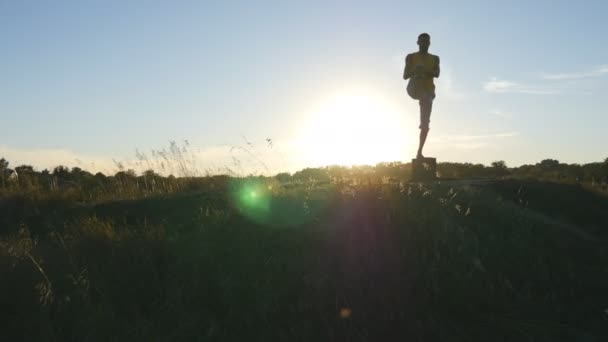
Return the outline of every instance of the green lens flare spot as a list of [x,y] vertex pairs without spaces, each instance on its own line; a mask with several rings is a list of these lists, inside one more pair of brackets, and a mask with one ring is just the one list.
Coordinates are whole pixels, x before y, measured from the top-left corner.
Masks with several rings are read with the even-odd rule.
[[246,217],[258,223],[265,223],[269,220],[269,216],[271,207],[271,193],[267,190],[267,186],[260,181],[256,180],[241,180],[234,183],[232,187],[232,197],[233,205]]
[[292,227],[301,225],[311,220],[321,209],[327,205],[330,199],[325,192],[316,194],[308,194],[304,188],[287,190],[274,180],[260,177],[254,177],[243,179],[233,179],[230,184],[230,199],[232,207],[242,216],[248,220],[264,226],[273,227]]

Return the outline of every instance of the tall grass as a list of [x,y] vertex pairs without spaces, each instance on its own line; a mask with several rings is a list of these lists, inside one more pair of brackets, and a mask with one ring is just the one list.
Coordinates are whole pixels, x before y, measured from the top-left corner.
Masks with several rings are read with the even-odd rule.
[[[21,215],[19,228],[2,236],[0,244],[0,299],[3,336],[12,341],[73,341],[307,340],[361,340],[404,339],[418,341],[569,341],[583,339],[598,341],[608,337],[605,310],[608,306],[608,289],[606,236],[592,230],[590,221],[579,221],[576,214],[563,216],[559,224],[544,218],[551,213],[552,197],[537,197],[548,188],[518,182],[501,187],[440,184],[317,182],[286,187],[278,181],[257,177],[268,193],[270,211],[265,220],[254,220],[231,196],[231,188],[244,185],[246,178],[213,190],[180,192],[171,196],[142,198],[135,201],[98,203],[94,206],[74,207],[36,203],[42,217]],[[590,208],[589,214],[604,218],[608,204],[600,201],[601,206]],[[560,226],[564,223],[587,232],[590,240]],[[570,197],[569,189],[561,188],[550,190]],[[543,207],[535,203],[540,199],[550,202]],[[576,212],[575,208],[561,208],[565,212]]]

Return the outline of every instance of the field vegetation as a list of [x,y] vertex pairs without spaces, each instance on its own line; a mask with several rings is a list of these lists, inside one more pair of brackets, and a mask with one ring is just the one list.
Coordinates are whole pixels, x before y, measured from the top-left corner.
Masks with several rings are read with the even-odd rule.
[[502,161],[487,165],[439,163],[440,182],[409,183],[410,164],[385,163],[374,166],[317,168],[273,175],[189,175],[186,163],[178,177],[147,171],[140,174],[122,169],[114,175],[92,174],[79,168],[36,171],[28,166],[11,167],[7,161],[0,162],[0,321],[3,341],[368,341],[391,340],[426,341],[607,341],[608,333],[608,198],[605,193],[608,161],[583,165],[567,165],[551,159],[510,169]]

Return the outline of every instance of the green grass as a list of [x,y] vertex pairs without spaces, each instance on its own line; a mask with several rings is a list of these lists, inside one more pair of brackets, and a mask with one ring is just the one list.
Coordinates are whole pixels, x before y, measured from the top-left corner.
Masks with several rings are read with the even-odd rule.
[[[186,192],[146,198],[85,204],[68,201],[39,200],[18,196],[4,199],[0,205],[2,232],[0,247],[0,317],[3,338],[12,341],[306,341],[318,340],[353,341],[404,340],[417,341],[605,341],[608,337],[608,225],[608,203],[606,198],[577,187],[531,181],[501,181],[480,187],[443,184],[348,185],[338,184],[305,184],[287,189],[275,182],[233,180],[211,190]],[[343,308],[351,309],[348,318],[339,315]]]

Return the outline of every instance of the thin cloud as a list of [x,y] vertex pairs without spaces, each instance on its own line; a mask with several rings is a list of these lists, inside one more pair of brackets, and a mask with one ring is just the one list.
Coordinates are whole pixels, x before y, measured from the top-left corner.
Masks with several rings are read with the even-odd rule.
[[546,80],[558,81],[563,80],[574,80],[578,79],[599,77],[608,75],[608,65],[603,65],[587,71],[582,71],[562,73],[546,73],[542,75],[542,78]]
[[603,77],[608,75],[608,65],[602,65],[592,69],[581,71],[557,73],[543,73],[538,76],[546,84],[540,85],[536,85],[524,84],[509,80],[502,80],[494,77],[482,84],[483,90],[490,93],[512,93],[533,94],[548,95],[562,93],[566,92],[570,93],[589,94],[590,92],[580,88],[576,81],[583,79]]
[[502,111],[497,109],[490,110],[489,114],[496,116],[507,119],[512,119],[512,115],[511,113]]
[[437,150],[452,151],[458,150],[462,151],[479,150],[497,145],[499,140],[507,139],[518,136],[520,133],[516,131],[509,131],[507,132],[503,132],[491,134],[467,134],[443,135],[436,137],[430,137],[429,141]]
[[79,153],[66,149],[33,149],[17,148],[4,145],[0,145],[0,158],[4,158],[9,161],[11,168],[21,165],[30,165],[39,170],[47,169],[52,170],[57,166],[78,167],[93,173],[100,172],[108,175],[113,174],[122,169],[131,169],[138,173],[151,169],[160,174],[166,175],[173,174],[177,176],[181,175],[184,171],[191,175],[222,174],[244,175],[249,174],[272,174],[289,169],[290,163],[284,156],[290,155],[291,147],[276,141],[271,149],[267,144],[245,145],[234,145],[230,144],[206,146],[201,147],[189,146],[187,150],[182,150],[182,155],[176,156],[169,151],[156,150],[150,153],[146,152],[134,151],[133,157],[117,159],[111,156],[95,156]]
[[10,167],[15,167],[21,165],[31,165],[39,170],[46,169],[51,170],[57,166],[62,165],[72,167],[76,166],[91,172],[96,172],[100,171],[106,173],[117,168],[111,158],[106,158],[95,156],[84,155],[65,149],[23,149],[8,147],[10,146],[0,145],[0,157],[3,157],[10,162]]
[[437,86],[437,92],[438,96],[444,97],[448,99],[455,100],[466,100],[468,97],[468,95],[460,89],[458,89],[453,85],[455,84],[454,79],[452,75],[452,70],[449,66],[441,65],[441,73],[439,78],[435,82]]
[[485,147],[489,144],[488,143],[482,142],[471,142],[469,143],[453,143],[452,142],[451,147],[455,149],[467,150],[471,150],[478,149]]
[[535,94],[548,95],[557,93],[554,89],[532,85],[521,84],[517,82],[506,80],[500,80],[494,77],[488,81],[483,84],[483,88],[486,92],[495,93],[514,93]]
[[516,131],[511,131],[509,132],[505,132],[490,134],[467,134],[449,135],[445,135],[435,138],[436,141],[441,142],[469,141],[476,140],[493,139],[502,138],[506,138],[518,136],[520,133]]

